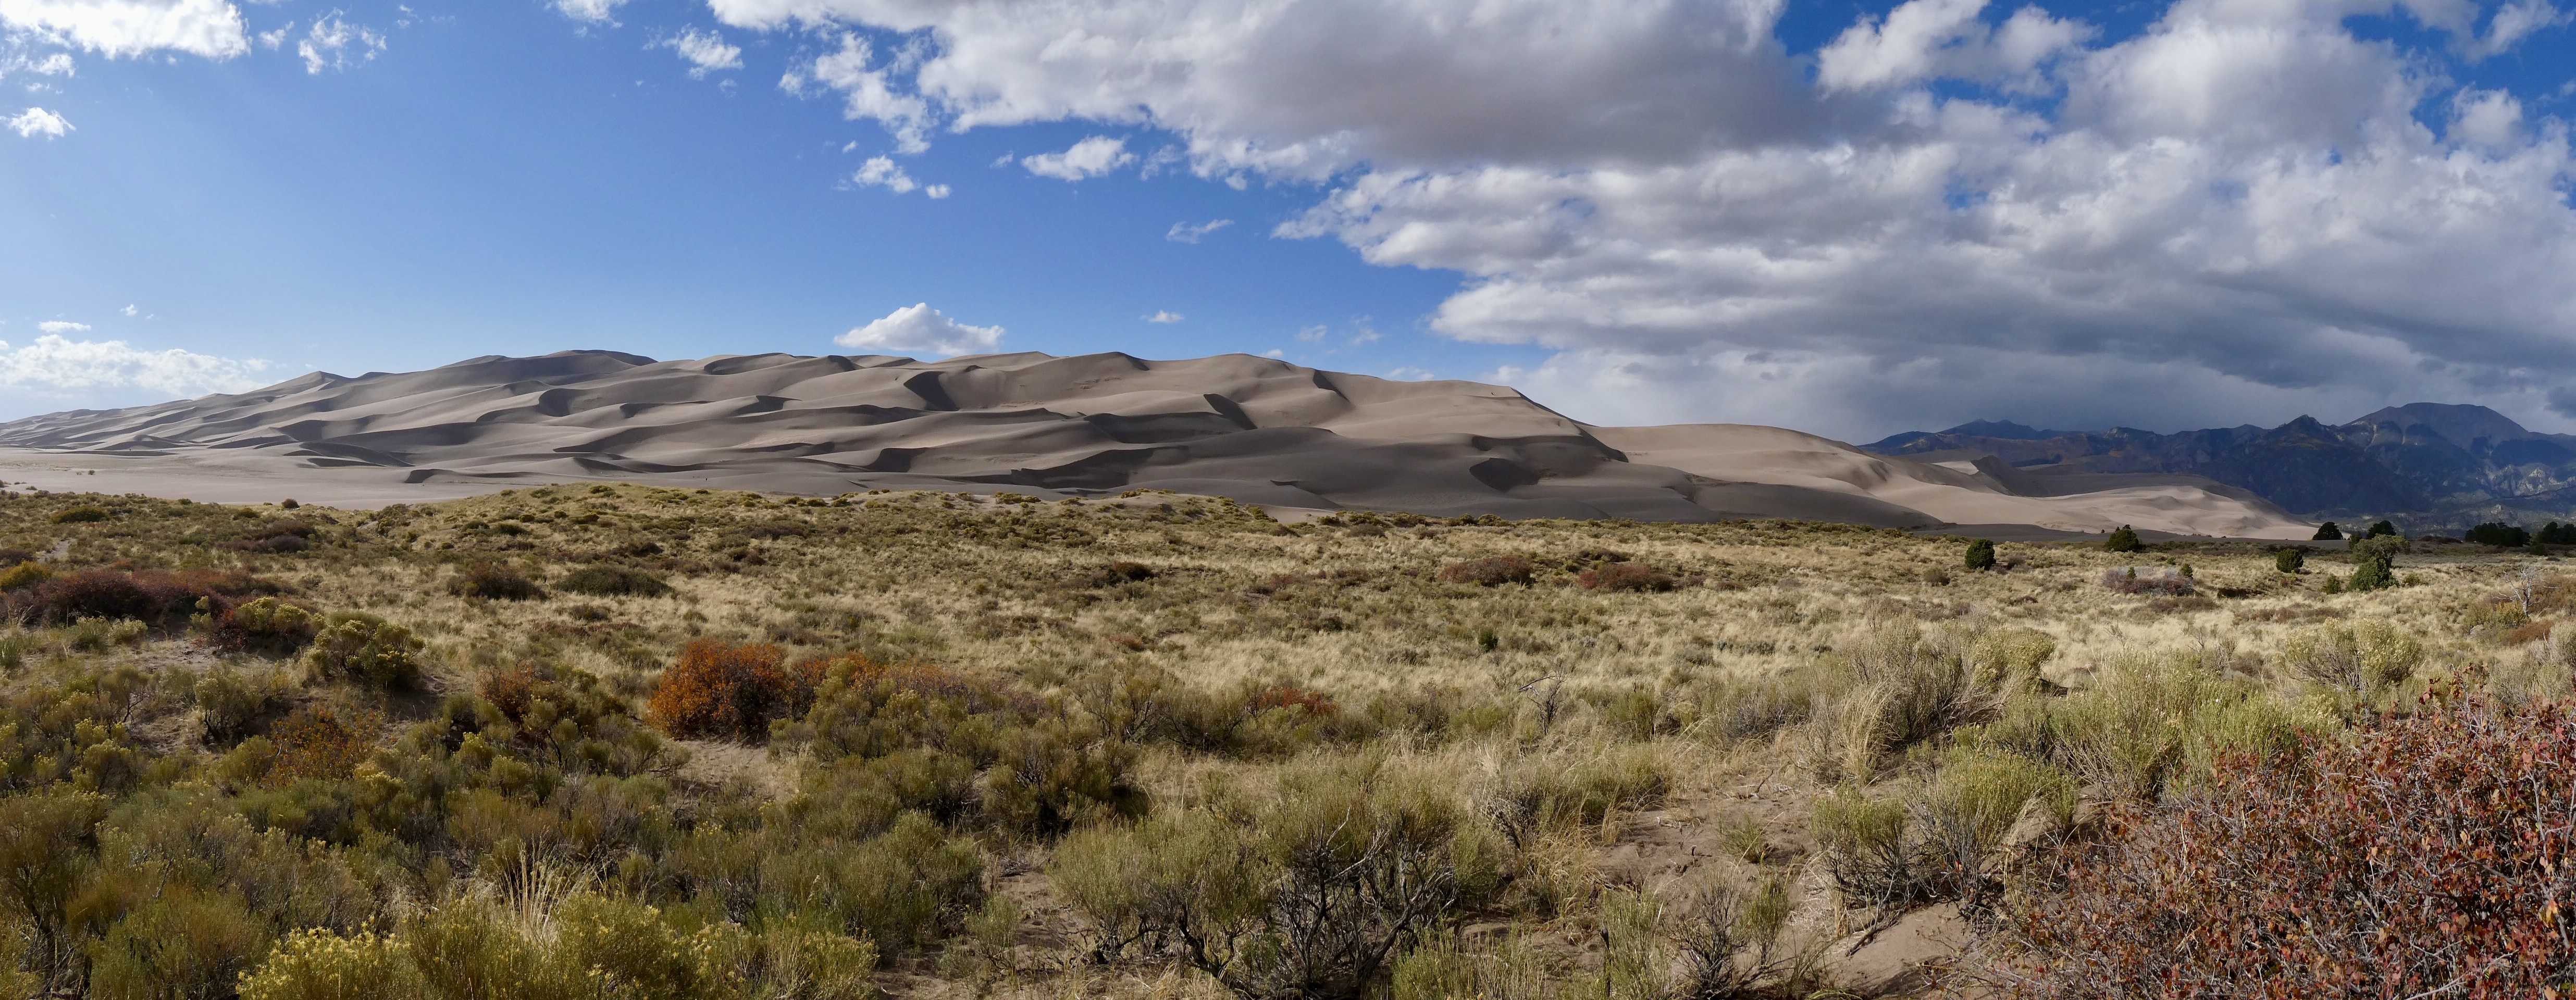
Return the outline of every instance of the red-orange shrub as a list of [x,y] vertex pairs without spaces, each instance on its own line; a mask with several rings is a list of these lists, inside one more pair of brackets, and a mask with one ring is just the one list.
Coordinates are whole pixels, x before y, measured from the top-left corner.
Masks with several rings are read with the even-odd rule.
[[1439,577],[1446,582],[1491,586],[1507,583],[1530,583],[1537,569],[1528,559],[1518,556],[1505,555],[1473,560],[1452,564],[1443,568]]
[[2576,889],[2576,823],[2576,711],[2565,705],[2516,708],[2464,701],[2454,693],[2408,717],[2377,720],[2348,742],[2311,741],[2296,753],[2225,761],[2207,786],[2160,807],[2113,816],[2107,837],[2072,851],[2056,865],[2057,888],[2033,892],[2002,915],[2016,949],[1996,971],[2013,996],[2060,998],[2195,997],[2565,997],[2576,974]]
[[826,668],[821,660],[807,660],[789,667],[780,648],[772,645],[738,645],[703,639],[690,643],[661,677],[647,704],[647,719],[669,734],[684,737],[726,737],[757,741],[766,738],[771,720],[799,715],[809,708]]
[[1246,703],[1248,713],[1257,713],[1294,706],[1305,708],[1310,715],[1321,717],[1331,717],[1339,714],[1340,708],[1328,695],[1289,685],[1278,685],[1257,691]]
[[273,726],[268,735],[277,748],[276,763],[268,778],[281,785],[299,778],[342,779],[349,777],[371,749],[367,732],[374,728],[374,720],[344,721],[328,709],[310,708],[298,711]]

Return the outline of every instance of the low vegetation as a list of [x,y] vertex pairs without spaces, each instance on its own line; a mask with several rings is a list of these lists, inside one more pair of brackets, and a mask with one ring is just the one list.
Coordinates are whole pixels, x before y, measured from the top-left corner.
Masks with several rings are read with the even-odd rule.
[[2544,995],[2569,983],[2561,816],[2576,805],[2566,699],[2576,668],[2576,577],[2528,550],[2367,537],[2349,546],[2000,543],[1809,523],[1525,522],[1354,512],[1292,525],[1232,502],[1151,492],[1076,501],[876,491],[827,500],[586,483],[369,512],[53,495],[0,499],[0,993],[123,998],[806,998],[1022,996],[1631,998],[1892,995],[1952,988],[1985,996]]

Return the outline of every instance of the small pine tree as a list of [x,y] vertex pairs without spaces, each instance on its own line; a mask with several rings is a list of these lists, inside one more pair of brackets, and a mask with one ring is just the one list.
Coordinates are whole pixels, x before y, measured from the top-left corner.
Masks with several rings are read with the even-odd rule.
[[2295,574],[2301,572],[2304,562],[2304,550],[2297,548],[2286,548],[2276,553],[2276,566],[2279,571],[2286,574]]
[[2190,564],[2186,563],[2180,567],[2179,573],[2182,578],[2191,579],[2195,578],[2194,568]]
[[1984,571],[1992,569],[1997,561],[1993,541],[1985,539],[1975,539],[1970,542],[1965,551],[1964,562],[1966,568],[1972,571]]
[[2344,586],[2342,578],[2328,574],[2321,590],[2327,594],[2338,594],[2343,592]]
[[2365,559],[2352,575],[2347,587],[2354,591],[2365,591],[2395,586],[2396,581],[2387,564],[2377,560]]
[[2399,534],[2398,529],[2389,520],[2381,520],[2372,524],[2368,530],[2367,537],[2395,536]]
[[2112,533],[2106,540],[2104,544],[2105,551],[2123,553],[2142,551],[2144,545],[2131,527],[2124,524]]
[[2312,537],[2312,540],[2342,540],[2344,536],[2337,524],[2331,520],[2320,525]]

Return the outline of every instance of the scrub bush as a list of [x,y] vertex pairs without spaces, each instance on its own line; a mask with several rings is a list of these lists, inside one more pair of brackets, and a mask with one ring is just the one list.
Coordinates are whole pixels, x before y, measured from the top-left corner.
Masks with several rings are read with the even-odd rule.
[[661,576],[647,571],[612,565],[592,565],[573,571],[555,584],[558,589],[593,596],[660,597],[670,595],[673,591]]
[[358,681],[381,689],[403,689],[416,685],[422,668],[417,655],[426,645],[403,626],[392,624],[379,617],[361,612],[340,612],[327,616],[304,659],[309,678],[318,681]]
[[646,718],[666,732],[681,737],[716,737],[756,742],[767,740],[772,721],[801,715],[811,706],[825,671],[823,661],[811,660],[788,666],[783,651],[773,645],[735,645],[713,640],[698,640],[684,647],[669,669],[665,669],[647,703]]
[[2449,693],[2428,699],[2413,715],[2378,718],[2348,741],[2307,738],[2286,753],[2229,755],[2197,791],[2162,804],[2114,810],[2104,838],[2071,846],[2052,866],[2058,890],[2030,893],[2007,911],[2005,924],[2017,946],[1998,978],[2006,995],[2057,998],[2160,996],[2365,997],[2440,995],[2487,997],[2557,996],[2576,972],[2576,948],[2564,930],[2576,872],[2564,863],[2576,834],[2562,819],[2576,808],[2576,715],[2563,703],[2507,709]]
[[1489,587],[1510,583],[1528,584],[1535,576],[1536,566],[1527,559],[1519,556],[1505,555],[1465,561],[1448,565],[1441,570],[1440,577],[1443,581]]
[[1964,566],[1971,571],[1984,571],[1992,569],[1996,563],[1995,549],[1992,540],[1976,539],[1970,542],[1964,554]]
[[451,584],[451,591],[460,596],[490,600],[522,601],[543,599],[545,595],[542,589],[513,564],[484,561],[470,564],[459,578]]

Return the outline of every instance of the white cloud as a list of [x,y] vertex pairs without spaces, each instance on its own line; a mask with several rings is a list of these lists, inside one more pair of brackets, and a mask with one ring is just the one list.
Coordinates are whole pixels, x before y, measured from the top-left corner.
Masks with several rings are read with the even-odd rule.
[[1284,359],[1286,355],[1285,349],[1274,348],[1267,351],[1262,352],[1261,356],[1277,359]]
[[1183,315],[1165,310],[1159,310],[1141,317],[1145,322],[1160,324],[1174,324],[1182,322],[1185,318]]
[[1426,369],[1409,367],[1399,367],[1388,372],[1385,377],[1395,380],[1404,381],[1423,381],[1433,379],[1437,377],[1434,373]]
[[1863,18],[1817,54],[1817,78],[1827,91],[1862,90],[1907,85],[1938,77],[1998,83],[2025,90],[2043,89],[2035,75],[2041,64],[2076,48],[2094,32],[2079,23],[2054,19],[2035,7],[2023,7],[1998,29],[1989,28],[1980,18],[1987,0],[1915,0],[1893,9],[1881,22]]
[[298,42],[297,51],[309,74],[318,75],[326,69],[344,70],[353,64],[370,61],[386,49],[387,43],[382,35],[364,26],[346,23],[341,11],[335,10],[315,21],[304,38]]
[[1125,140],[1103,136],[1093,136],[1084,139],[1062,152],[1034,155],[1021,158],[1020,164],[1031,173],[1070,182],[1106,174],[1134,161],[1136,157],[1125,149]]
[[41,135],[49,138],[59,138],[76,129],[66,119],[57,113],[38,107],[29,107],[23,112],[5,120],[5,125],[24,139]]
[[560,14],[568,18],[588,24],[614,25],[614,13],[627,0],[554,0],[552,6]]
[[128,317],[133,317],[137,316],[139,311],[136,305],[130,304],[121,310],[122,314]]
[[929,104],[919,96],[901,92],[889,75],[898,68],[892,64],[872,68],[874,58],[873,45],[865,38],[851,32],[839,35],[839,49],[791,69],[782,78],[780,87],[799,96],[818,86],[844,94],[844,117],[849,120],[875,120],[897,139],[898,152],[919,153],[929,148],[925,135],[932,118]]
[[1320,325],[1315,325],[1302,328],[1294,335],[1296,340],[1303,343],[1319,343],[1325,339],[1328,333],[1327,327]]
[[39,330],[47,334],[57,334],[81,332],[85,332],[91,329],[90,325],[68,321],[44,321],[37,324]]
[[2576,11],[2559,10],[2547,0],[2515,0],[2502,6],[2491,19],[2486,34],[2474,39],[2464,39],[2463,48],[2470,59],[2479,60],[2511,50],[2527,38],[2544,29],[2567,24],[2576,19]]
[[928,198],[935,200],[948,198],[952,192],[951,186],[944,184],[930,184],[923,189]]
[[[910,193],[919,185],[888,157],[879,156],[867,160],[851,179],[853,183],[864,186],[883,186],[897,194]],[[934,198],[945,197],[947,192],[945,186],[936,186],[938,190],[929,194]]]
[[1195,244],[1201,241],[1204,237],[1233,224],[1231,219],[1216,219],[1205,223],[1193,224],[1186,221],[1175,223],[1167,233],[1166,239],[1175,242]]
[[[38,57],[26,52],[23,39],[0,39],[10,43],[6,49],[0,49],[0,78],[19,73],[30,73],[40,76],[53,76],[70,77],[76,75],[76,63],[68,53],[54,52]],[[31,85],[30,90],[36,90],[39,86]]]
[[837,345],[874,353],[944,356],[991,353],[998,347],[1005,330],[999,326],[979,327],[960,323],[923,303],[895,310],[887,316],[851,330],[835,338]]
[[[0,386],[63,391],[114,389],[141,389],[183,397],[215,392],[239,392],[261,385],[258,375],[270,366],[266,361],[229,359],[173,349],[159,352],[140,351],[121,341],[71,341],[53,333],[54,323],[39,324],[47,333],[28,346],[13,348],[0,341]],[[64,325],[83,330],[77,323]]]
[[249,51],[240,10],[225,0],[0,0],[0,24],[50,43],[93,51],[115,58],[165,51],[184,52],[215,59],[229,58]]
[[660,47],[671,48],[690,64],[689,76],[702,79],[713,71],[739,69],[742,65],[740,48],[725,41],[720,34],[713,32],[702,32],[692,27],[685,28],[678,34],[656,44]]

